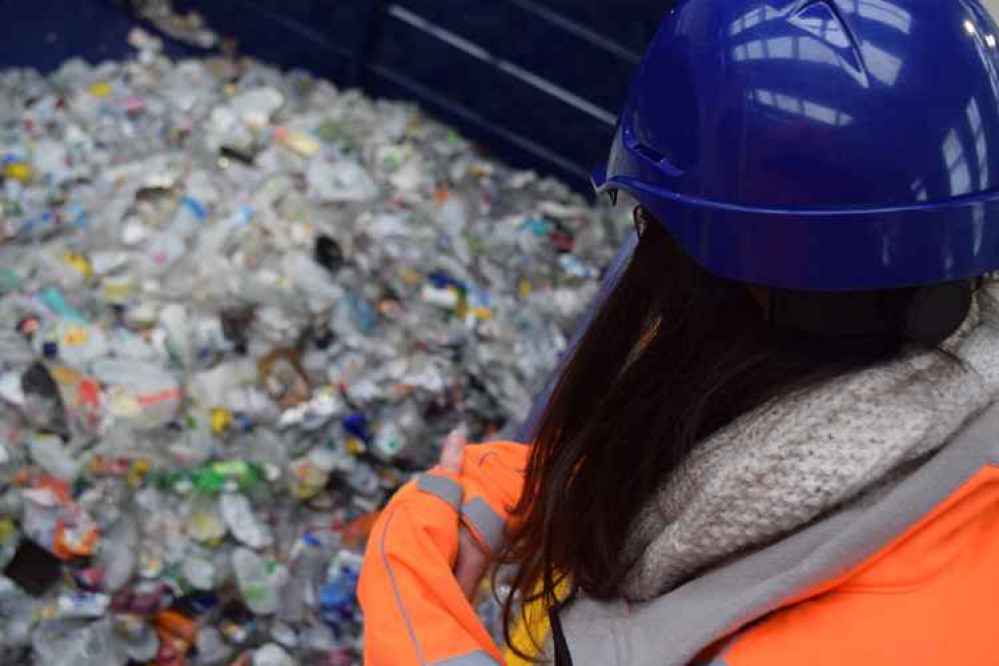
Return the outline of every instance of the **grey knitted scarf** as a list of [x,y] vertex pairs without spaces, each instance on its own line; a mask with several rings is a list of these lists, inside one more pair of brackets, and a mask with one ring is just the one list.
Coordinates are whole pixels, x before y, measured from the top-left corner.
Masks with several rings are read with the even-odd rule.
[[963,424],[996,399],[999,389],[999,287],[990,285],[978,295],[975,312],[944,346],[958,361],[938,352],[909,353],[899,360],[834,380],[752,412],[714,434],[697,448],[683,468],[666,484],[635,520],[624,556],[632,563],[624,596],[635,601],[659,597],[697,573],[728,559],[773,542],[831,511],[892,485],[905,468],[942,447]]

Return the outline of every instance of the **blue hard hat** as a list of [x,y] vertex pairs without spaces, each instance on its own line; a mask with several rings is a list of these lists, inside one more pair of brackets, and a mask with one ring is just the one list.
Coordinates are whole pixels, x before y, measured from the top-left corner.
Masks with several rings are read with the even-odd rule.
[[662,25],[637,72],[619,123],[608,165],[593,175],[598,192],[625,190],[664,224],[685,250],[707,271],[739,282],[791,289],[822,291],[860,290],[935,284],[982,275],[999,267],[999,28],[978,0],[682,0]]

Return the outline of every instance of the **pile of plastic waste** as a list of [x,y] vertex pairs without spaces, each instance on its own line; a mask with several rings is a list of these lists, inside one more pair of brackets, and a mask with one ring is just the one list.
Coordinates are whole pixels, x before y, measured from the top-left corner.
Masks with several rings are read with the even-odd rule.
[[220,41],[218,35],[207,26],[202,16],[193,10],[182,14],[174,9],[172,0],[117,0],[137,17],[150,23],[158,30],[172,39],[179,42],[206,49],[217,47]]
[[417,470],[433,465],[446,432],[463,424],[473,441],[511,435],[556,362],[623,234],[621,222],[555,182],[506,167],[478,154],[466,140],[407,105],[367,99],[300,72],[283,73],[254,61],[222,58],[174,63],[162,56],[156,38],[136,30],[129,39],[138,52],[130,62],[92,65],[72,60],[47,77],[24,69],[0,74],[0,663],[93,666],[136,664],[358,664],[362,623],[354,592],[367,532],[384,501]]

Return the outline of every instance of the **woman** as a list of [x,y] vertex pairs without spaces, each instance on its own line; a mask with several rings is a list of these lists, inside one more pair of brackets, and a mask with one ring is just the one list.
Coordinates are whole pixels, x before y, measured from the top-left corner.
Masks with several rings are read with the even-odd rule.
[[[473,665],[551,659],[557,664],[994,664],[999,660],[989,638],[999,619],[993,596],[999,585],[999,349],[999,292],[982,277],[999,267],[999,29],[978,2],[799,1],[687,0],[670,13],[639,69],[605,172],[595,178],[599,192],[627,191],[637,199],[635,252],[565,363],[529,446],[447,442],[442,465],[401,490],[380,519],[369,545],[360,591],[366,614],[368,663]],[[514,572],[506,608],[506,655],[495,646],[467,601],[485,568],[499,562]]]

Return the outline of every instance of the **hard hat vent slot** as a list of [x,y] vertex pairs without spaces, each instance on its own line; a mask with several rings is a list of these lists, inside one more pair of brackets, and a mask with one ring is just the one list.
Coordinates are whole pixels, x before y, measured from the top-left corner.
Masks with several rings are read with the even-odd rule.
[[789,22],[796,27],[810,34],[819,42],[836,54],[841,63],[861,77],[866,77],[860,50],[857,40],[837,5],[829,0],[810,0],[791,13]]
[[650,161],[657,163],[663,162],[666,158],[666,156],[654,148],[640,142],[636,142],[633,146],[634,150]]

